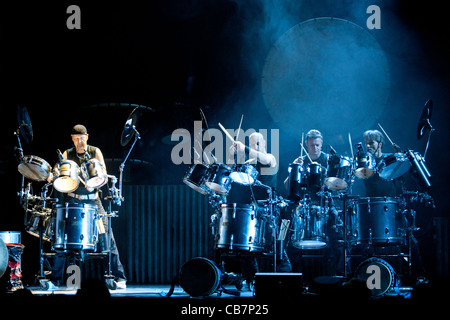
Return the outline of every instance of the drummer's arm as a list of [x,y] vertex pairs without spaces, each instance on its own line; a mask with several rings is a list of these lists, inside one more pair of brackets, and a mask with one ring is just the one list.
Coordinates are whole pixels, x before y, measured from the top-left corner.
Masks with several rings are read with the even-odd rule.
[[261,164],[266,165],[270,164],[270,167],[273,168],[277,166],[277,162],[275,156],[269,153],[264,153],[259,151],[253,150],[255,149],[250,148],[249,157],[250,159],[254,158],[258,160]]
[[98,147],[95,154],[95,157],[94,158],[98,160],[105,168],[106,170],[106,167],[103,155],[100,149]]

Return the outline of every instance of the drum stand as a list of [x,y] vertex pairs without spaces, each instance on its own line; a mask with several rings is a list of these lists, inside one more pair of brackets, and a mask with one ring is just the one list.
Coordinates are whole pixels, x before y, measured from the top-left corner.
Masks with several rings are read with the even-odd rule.
[[115,186],[117,179],[115,176],[109,176],[112,181],[112,185],[109,189],[110,195],[105,198],[108,202],[107,220],[108,226],[107,237],[108,241],[107,246],[108,250],[107,251],[108,267],[107,274],[105,274],[105,282],[108,288],[113,290],[118,289],[114,281],[114,276],[112,275],[111,262],[112,259],[111,254],[112,240],[112,236],[111,217],[118,217],[117,211],[112,211],[112,202],[120,206],[123,199],[121,196],[121,190],[118,190]]

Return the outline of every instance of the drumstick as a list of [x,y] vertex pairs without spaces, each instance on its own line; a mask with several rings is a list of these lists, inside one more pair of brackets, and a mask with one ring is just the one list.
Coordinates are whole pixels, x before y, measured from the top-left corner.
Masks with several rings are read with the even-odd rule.
[[[304,134],[302,131],[302,137],[301,144],[303,147],[304,142]],[[303,148],[301,150],[301,155],[299,156],[303,157]]]
[[378,125],[386,136],[389,141],[391,144],[392,145],[394,145],[393,141],[392,141],[383,128],[380,124],[379,122]]
[[354,157],[353,149],[352,145],[352,141],[350,131],[348,134],[350,148],[352,160]]
[[237,131],[236,140],[237,142],[238,140],[240,131],[243,119],[243,114],[242,114],[239,126]]
[[308,153],[305,149],[303,145],[302,146],[302,151],[303,149],[310,162],[310,163],[314,163],[313,162]]
[[219,126],[229,139],[234,143],[235,143],[235,141],[232,137],[225,129],[221,124],[221,123],[218,124]]

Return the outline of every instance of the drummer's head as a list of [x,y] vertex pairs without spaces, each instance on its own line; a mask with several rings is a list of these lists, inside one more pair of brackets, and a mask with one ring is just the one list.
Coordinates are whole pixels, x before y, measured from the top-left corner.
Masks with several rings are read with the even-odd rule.
[[381,150],[384,143],[384,137],[382,133],[380,131],[376,130],[368,130],[364,132],[363,137],[365,141],[367,151],[377,157],[381,156],[382,152]]
[[76,124],[72,129],[71,133],[71,137],[77,152],[82,153],[86,151],[87,147],[87,143],[89,135],[88,135],[86,127],[80,124]]
[[266,151],[266,142],[263,135],[261,133],[255,132],[249,136],[249,147],[257,151],[264,152]]
[[314,160],[318,158],[320,156],[322,148],[323,142],[323,137],[320,131],[313,129],[312,129],[306,134],[306,138],[305,145],[306,145],[309,156]]

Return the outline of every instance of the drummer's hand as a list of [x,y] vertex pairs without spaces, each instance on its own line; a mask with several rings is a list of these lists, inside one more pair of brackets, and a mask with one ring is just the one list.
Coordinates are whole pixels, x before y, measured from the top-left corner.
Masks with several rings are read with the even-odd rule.
[[47,182],[50,182],[48,183],[52,182],[53,178],[53,174],[51,171],[47,179]]
[[231,155],[234,155],[236,151],[238,152],[246,149],[243,143],[238,141],[237,141],[235,142],[234,142],[232,146],[231,146],[229,150]]
[[303,165],[303,157],[299,156],[301,157],[296,158],[294,161],[294,163],[299,163],[297,164]]

